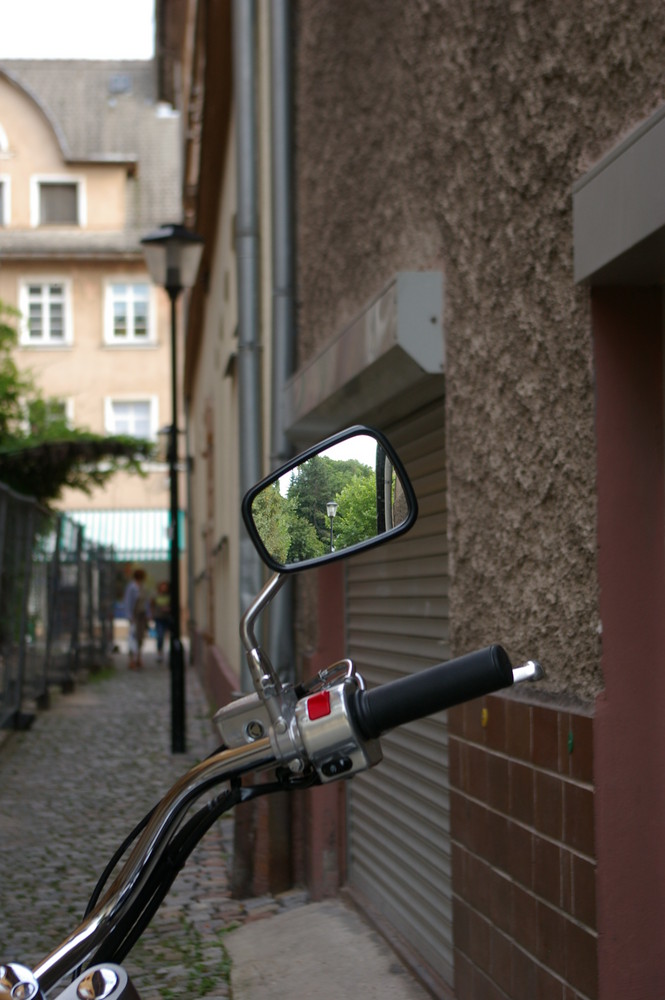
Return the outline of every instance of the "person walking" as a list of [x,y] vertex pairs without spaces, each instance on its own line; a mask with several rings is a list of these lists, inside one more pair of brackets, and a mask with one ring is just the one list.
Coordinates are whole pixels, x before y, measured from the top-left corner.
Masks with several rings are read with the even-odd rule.
[[125,614],[129,622],[129,669],[136,670],[142,667],[141,651],[149,617],[149,601],[145,586],[145,570],[138,568],[134,570],[132,579],[127,586],[124,597]]
[[157,649],[157,658],[160,663],[163,658],[163,650],[166,633],[170,626],[170,587],[168,581],[164,580],[158,584],[156,594],[153,601],[153,617],[155,625]]

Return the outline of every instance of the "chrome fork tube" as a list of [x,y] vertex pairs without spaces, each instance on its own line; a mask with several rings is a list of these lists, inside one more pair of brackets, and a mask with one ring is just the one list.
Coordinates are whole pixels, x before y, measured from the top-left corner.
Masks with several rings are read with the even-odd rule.
[[43,992],[47,992],[61,977],[70,973],[94,954],[131,906],[168,845],[171,836],[177,829],[191,803],[207,789],[248,772],[266,769],[275,763],[275,756],[269,738],[265,737],[247,746],[222,751],[195,766],[180,779],[160,802],[122,869],[108,890],[91,913],[72,934],[35,967],[34,974]]

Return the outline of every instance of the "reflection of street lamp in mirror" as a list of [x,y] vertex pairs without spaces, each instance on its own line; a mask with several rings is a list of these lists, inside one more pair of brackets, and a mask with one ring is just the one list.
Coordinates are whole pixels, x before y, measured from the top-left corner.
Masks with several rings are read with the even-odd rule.
[[338,505],[336,502],[332,501],[327,503],[327,515],[330,519],[330,551],[334,552],[333,529],[333,523],[338,509]]

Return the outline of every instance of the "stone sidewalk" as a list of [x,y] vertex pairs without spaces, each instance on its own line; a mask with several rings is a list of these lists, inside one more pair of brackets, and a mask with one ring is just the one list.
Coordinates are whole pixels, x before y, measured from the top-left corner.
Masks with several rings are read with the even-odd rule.
[[[16,961],[33,968],[78,925],[100,872],[127,834],[182,773],[217,746],[207,710],[194,670],[187,668],[188,753],[174,756],[170,751],[170,686],[168,669],[149,654],[142,672],[128,672],[125,656],[116,656],[116,667],[90,678],[69,695],[56,694],[49,709],[38,714],[30,731],[12,733],[0,743],[0,961]],[[300,1000],[315,993],[322,1000],[335,1000],[355,994],[371,1000],[425,1000],[426,994],[374,930],[341,899],[308,905],[304,891],[243,901],[230,899],[228,872],[234,818],[219,820],[194,852],[147,930],[124,964],[143,1000],[173,1000],[184,996],[214,1000],[269,1000],[287,996]]]
[[[78,924],[99,874],[123,838],[182,773],[216,746],[205,703],[194,670],[187,668],[187,754],[170,754],[170,690],[168,669],[149,654],[142,672],[128,672],[124,656],[115,656],[116,668],[91,677],[71,694],[55,694],[51,708],[38,714],[30,731],[10,734],[0,746],[0,960],[18,961],[31,967],[38,962]],[[270,898],[240,903],[229,898],[225,845],[230,843],[231,819],[218,822],[193,854],[152,923],[125,963],[143,1000],[170,1000],[173,996],[229,997],[229,961],[223,938],[230,928],[251,918],[270,914],[305,899],[296,892],[278,902]]]

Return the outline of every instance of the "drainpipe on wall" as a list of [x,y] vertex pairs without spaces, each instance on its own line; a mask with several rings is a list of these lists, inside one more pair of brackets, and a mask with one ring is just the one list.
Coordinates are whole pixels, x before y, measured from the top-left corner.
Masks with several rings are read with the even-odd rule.
[[[255,40],[256,28],[256,0],[234,0],[232,9],[233,39],[233,83],[235,98],[237,149],[237,185],[236,250],[238,277],[238,382],[239,408],[239,483],[241,496],[261,478],[261,412],[262,408],[259,329],[259,254],[257,125]],[[262,563],[243,525],[240,520],[239,543],[239,590],[241,615],[260,592],[263,581]],[[241,658],[242,684],[244,691],[253,689],[243,653]]]
[[186,536],[187,578],[188,634],[190,643],[189,662],[194,663],[195,659],[194,640],[196,628],[194,585],[194,556],[193,547],[194,543],[193,516],[192,464],[191,445],[191,422],[190,409],[187,401],[185,401],[185,431],[186,453],[186,475],[187,531]]
[[[273,325],[270,453],[271,469],[277,468],[291,456],[292,449],[285,432],[283,403],[285,382],[293,371],[294,345],[294,265],[292,169],[291,16],[291,0],[272,0],[270,11],[271,49],[272,132],[271,139],[272,154],[273,274],[272,327]],[[271,607],[268,652],[273,665],[283,681],[294,681],[294,656],[292,626],[293,602],[291,580],[275,596]]]

